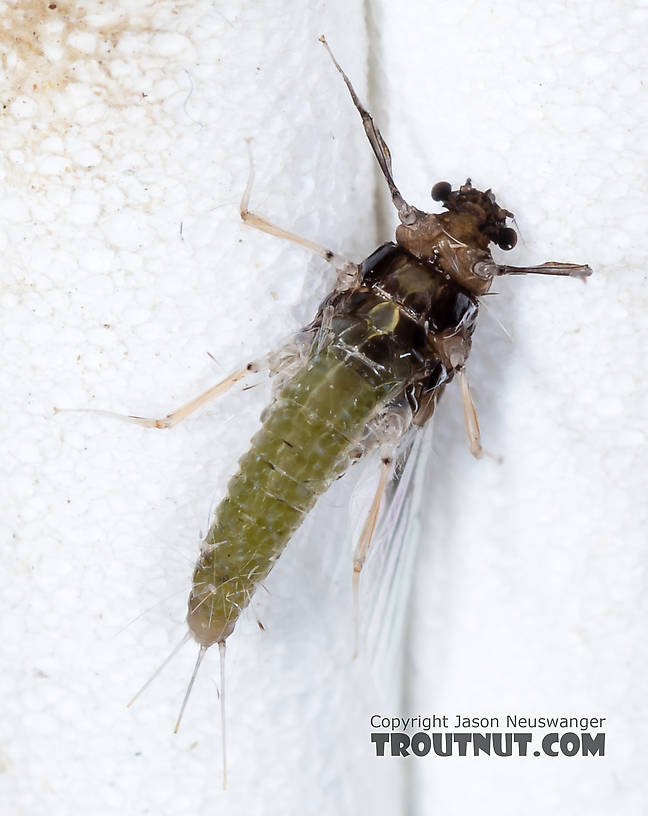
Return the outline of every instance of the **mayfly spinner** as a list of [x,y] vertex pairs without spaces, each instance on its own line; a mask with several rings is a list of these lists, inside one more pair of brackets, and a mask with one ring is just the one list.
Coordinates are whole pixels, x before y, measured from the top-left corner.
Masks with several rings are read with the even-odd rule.
[[188,633],[200,646],[198,659],[183,705],[183,710],[205,650],[217,643],[223,657],[226,639],[308,512],[336,478],[370,450],[378,450],[382,466],[378,486],[353,555],[354,596],[357,610],[358,582],[372,539],[387,489],[410,449],[414,433],[430,419],[441,393],[456,375],[460,384],[467,435],[473,455],[481,456],[480,430],[465,370],[481,296],[488,292],[495,277],[503,275],[537,274],[583,278],[591,273],[589,266],[552,262],[533,267],[514,267],[495,263],[488,248],[493,243],[507,251],[516,245],[516,231],[506,224],[512,213],[498,205],[492,192],[475,189],[469,179],[455,191],[447,181],[433,186],[432,197],[446,208],[441,214],[424,213],[404,200],[393,179],[391,157],[386,143],[322,36],[322,42],[346,84],[389,190],[400,221],[394,242],[385,243],[358,265],[329,250],[278,228],[248,210],[251,177],[241,204],[241,216],[248,225],[307,247],[335,266],[338,280],[309,325],[286,347],[237,371],[199,397],[163,419],[130,418],[145,427],[169,428],[252,373],[268,369],[275,377],[274,399],[262,416],[262,422],[216,510],[194,570],[187,615]]

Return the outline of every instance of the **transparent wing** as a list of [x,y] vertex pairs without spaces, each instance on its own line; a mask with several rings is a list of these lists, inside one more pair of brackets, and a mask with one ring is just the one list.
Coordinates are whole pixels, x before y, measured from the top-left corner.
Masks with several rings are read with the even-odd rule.
[[[412,426],[403,437],[396,452],[394,469],[386,490],[368,558],[360,579],[360,644],[376,680],[389,698],[393,696],[390,686],[398,682],[400,658],[404,642],[403,628],[408,607],[414,563],[419,539],[420,513],[425,471],[431,449],[433,419],[422,427]],[[371,469],[375,475],[367,478],[361,478],[351,498],[351,514],[359,527],[364,519],[376,488],[379,464],[376,457],[372,455],[366,463],[365,470]]]

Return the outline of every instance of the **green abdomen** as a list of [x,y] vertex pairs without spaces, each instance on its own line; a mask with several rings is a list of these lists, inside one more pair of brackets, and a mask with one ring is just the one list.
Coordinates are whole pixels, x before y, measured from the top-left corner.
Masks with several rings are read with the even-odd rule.
[[229,483],[227,495],[218,508],[193,576],[193,586],[189,600],[188,623],[195,638],[205,646],[224,640],[231,632],[241,612],[248,604],[258,583],[265,578],[290,538],[318,498],[347,466],[349,452],[358,441],[366,424],[394,392],[394,373],[374,364],[359,353],[335,342],[314,355],[283,388],[247,452],[239,461],[239,469]]

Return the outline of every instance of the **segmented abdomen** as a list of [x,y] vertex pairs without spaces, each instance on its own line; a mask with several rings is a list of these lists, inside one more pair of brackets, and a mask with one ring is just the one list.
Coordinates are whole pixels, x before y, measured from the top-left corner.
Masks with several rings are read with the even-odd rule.
[[338,338],[318,353],[284,386],[247,452],[239,461],[239,470],[229,482],[227,495],[218,508],[194,572],[187,619],[194,637],[205,646],[224,640],[231,632],[242,610],[247,606],[258,583],[265,578],[290,538],[319,497],[346,467],[348,454],[359,439],[366,424],[393,393],[397,386],[390,372],[364,358],[358,348],[352,349]]
[[194,572],[187,619],[191,633],[205,647],[224,640],[231,632],[242,610],[248,605],[258,583],[263,580],[303,519],[334,478],[346,469],[349,455],[361,439],[366,424],[393,398],[408,399],[428,417],[433,409],[435,395],[452,376],[450,362],[441,360],[436,340],[454,344],[467,357],[476,310],[475,302],[432,263],[423,263],[391,243],[380,248],[362,264],[363,286],[331,295],[318,317],[331,310],[329,327],[320,331],[326,346],[314,352],[306,365],[284,386],[230,482],[226,498],[220,503]]

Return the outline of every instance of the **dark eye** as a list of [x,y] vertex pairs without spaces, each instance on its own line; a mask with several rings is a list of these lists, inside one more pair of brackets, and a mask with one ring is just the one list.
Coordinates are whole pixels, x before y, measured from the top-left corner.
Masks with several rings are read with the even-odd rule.
[[431,191],[431,196],[433,200],[443,202],[447,200],[452,190],[450,183],[443,181],[435,184]]
[[517,235],[514,229],[506,227],[499,231],[496,242],[499,247],[503,250],[510,250],[517,244]]

